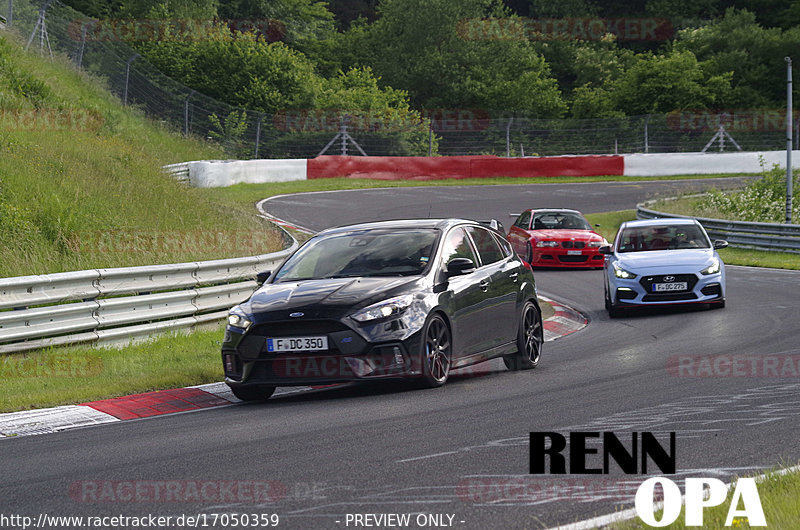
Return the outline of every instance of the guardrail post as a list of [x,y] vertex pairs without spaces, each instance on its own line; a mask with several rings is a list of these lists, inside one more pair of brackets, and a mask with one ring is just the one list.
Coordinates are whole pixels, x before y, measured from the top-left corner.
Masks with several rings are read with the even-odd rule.
[[12,27],[13,23],[13,0],[8,0],[8,7],[6,24],[8,28]]

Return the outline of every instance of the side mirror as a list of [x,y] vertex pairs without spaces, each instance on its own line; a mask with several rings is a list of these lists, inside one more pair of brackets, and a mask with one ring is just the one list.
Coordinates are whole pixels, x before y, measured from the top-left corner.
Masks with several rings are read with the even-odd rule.
[[601,254],[608,255],[612,254],[611,246],[609,245],[603,245],[598,248],[598,252]]
[[465,258],[453,258],[447,265],[447,270],[448,276],[456,276],[468,274],[475,270],[475,264],[471,259]]
[[725,240],[715,240],[713,243],[713,248],[716,249],[722,249],[728,247],[728,242]]
[[259,286],[263,285],[268,279],[271,275],[271,271],[265,271],[257,273],[256,277],[256,281]]

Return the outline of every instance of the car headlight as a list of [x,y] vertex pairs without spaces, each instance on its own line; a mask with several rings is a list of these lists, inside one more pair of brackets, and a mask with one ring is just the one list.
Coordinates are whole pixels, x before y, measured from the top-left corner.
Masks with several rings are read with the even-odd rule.
[[637,275],[626,270],[621,267],[616,263],[613,264],[614,269],[614,273],[617,278],[628,279],[633,279],[637,277]]
[[559,243],[556,241],[541,241],[537,242],[536,247],[558,247]]
[[590,241],[587,246],[590,248],[600,248],[598,247],[605,245],[603,244],[607,244],[607,242],[601,241]]
[[720,259],[714,258],[712,264],[706,268],[701,271],[701,274],[705,275],[709,275],[719,273],[721,268]]
[[410,306],[413,300],[413,295],[404,295],[385,300],[369,306],[351,315],[351,318],[359,322],[367,322],[373,320],[381,319],[397,315],[401,313]]
[[252,325],[252,321],[248,319],[242,314],[238,308],[233,308],[229,313],[227,319],[228,323],[230,326],[246,330]]

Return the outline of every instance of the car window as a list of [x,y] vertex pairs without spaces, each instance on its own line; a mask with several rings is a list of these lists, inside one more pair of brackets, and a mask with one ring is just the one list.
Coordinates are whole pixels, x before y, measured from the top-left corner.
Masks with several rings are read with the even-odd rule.
[[309,241],[288,260],[276,275],[276,281],[292,281],[308,279],[369,276],[401,276],[421,274],[427,269],[438,233],[435,229],[373,229],[319,236]]
[[494,233],[494,237],[501,248],[506,257],[513,255],[513,249],[508,241],[502,235]]
[[531,211],[526,211],[521,214],[517,219],[513,225],[526,230],[530,228]]
[[699,248],[710,248],[711,244],[701,228],[695,225],[655,225],[651,226],[633,227],[623,229],[619,237],[618,252],[632,252]]
[[506,256],[491,233],[485,229],[477,227],[469,227],[467,230],[472,238],[480,256],[482,265],[494,263],[505,258]]
[[533,229],[564,229],[591,230],[591,226],[581,215],[570,212],[546,212],[535,215],[533,223]]
[[477,267],[479,263],[472,248],[471,244],[463,228],[456,228],[447,235],[442,248],[442,264],[445,265],[455,258],[466,258],[472,260]]

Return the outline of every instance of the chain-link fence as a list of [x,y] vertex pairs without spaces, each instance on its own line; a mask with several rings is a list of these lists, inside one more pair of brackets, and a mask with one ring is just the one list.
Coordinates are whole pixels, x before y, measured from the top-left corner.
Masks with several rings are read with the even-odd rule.
[[[5,26],[22,34],[28,48],[43,54],[65,54],[77,67],[106,79],[110,88],[124,104],[138,108],[153,119],[165,122],[185,134],[220,140],[230,156],[240,158],[312,158],[328,147],[327,154],[407,155],[458,155],[491,154],[504,156],[665,152],[683,152],[709,150],[769,150],[785,148],[785,128],[779,110],[733,111],[724,112],[689,111],[672,115],[654,115],[596,119],[538,119],[522,116],[494,116],[476,109],[443,109],[422,111],[422,117],[399,128],[395,122],[388,128],[380,116],[345,116],[336,111],[292,110],[272,115],[237,108],[199,93],[167,77],[150,64],[121,38],[97,38],[96,22],[56,0],[7,0]],[[225,126],[229,120],[242,126]]]

